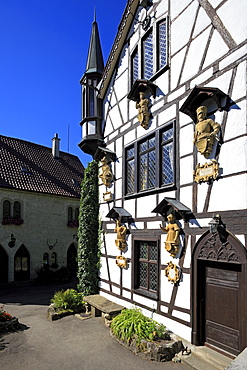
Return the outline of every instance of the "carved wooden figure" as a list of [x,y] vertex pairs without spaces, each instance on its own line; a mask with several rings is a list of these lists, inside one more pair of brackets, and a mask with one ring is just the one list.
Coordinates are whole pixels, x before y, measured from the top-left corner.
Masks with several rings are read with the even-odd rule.
[[103,184],[107,187],[110,187],[113,179],[113,174],[111,168],[109,164],[110,162],[106,156],[101,160],[102,165],[101,170],[102,168],[102,172],[99,176],[102,180]]
[[136,108],[139,109],[138,114],[138,120],[143,128],[147,129],[149,125],[150,114],[148,110],[149,102],[149,101],[145,96],[144,92],[139,92],[140,98],[139,102],[136,103]]
[[205,158],[209,157],[211,153],[216,139],[217,139],[217,135],[221,128],[219,124],[215,122],[211,119],[207,119],[207,108],[204,106],[199,106],[196,111],[197,115],[197,123],[195,127],[194,139],[194,143],[196,146],[198,150]]
[[114,231],[115,232],[117,232],[117,238],[115,241],[116,246],[121,250],[124,251],[127,246],[126,240],[126,236],[128,232],[128,230],[126,226],[120,224],[122,223],[118,220],[116,222],[116,227]]
[[175,218],[172,214],[169,214],[167,217],[168,223],[166,227],[165,228],[160,225],[160,227],[163,231],[167,233],[167,238],[165,244],[165,249],[169,252],[172,257],[175,257],[177,253],[179,250],[179,238],[180,228],[177,224]]

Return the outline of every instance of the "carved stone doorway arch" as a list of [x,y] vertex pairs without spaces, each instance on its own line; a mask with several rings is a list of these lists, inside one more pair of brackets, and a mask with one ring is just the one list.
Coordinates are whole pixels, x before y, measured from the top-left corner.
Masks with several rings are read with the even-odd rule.
[[0,284],[9,282],[8,281],[8,266],[9,262],[8,255],[2,246],[0,244]]
[[247,285],[246,281],[247,263],[247,257],[246,250],[239,240],[227,231],[227,238],[221,241],[218,233],[212,234],[208,231],[198,240],[195,246],[192,258],[192,343],[196,345],[206,345],[220,351],[236,356],[247,346],[246,331],[247,333],[247,317],[246,313],[247,307]]
[[30,280],[30,255],[26,247],[22,244],[16,252],[15,254],[14,261],[14,280],[15,282],[19,282],[23,281]]
[[69,247],[67,251],[67,268],[69,271],[71,277],[76,277],[77,271],[77,250],[76,246],[72,243]]

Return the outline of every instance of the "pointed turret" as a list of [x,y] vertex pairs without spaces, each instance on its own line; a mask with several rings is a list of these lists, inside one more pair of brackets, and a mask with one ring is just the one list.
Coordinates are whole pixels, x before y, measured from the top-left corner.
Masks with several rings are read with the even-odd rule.
[[97,86],[101,79],[104,67],[104,63],[99,34],[97,21],[95,16],[93,21],[90,42],[88,52],[86,67],[86,71],[80,81],[82,88],[82,120],[80,124],[82,127],[82,140],[79,144],[79,146],[84,152],[94,156],[97,149],[103,143],[102,126],[102,101],[97,96],[98,93]]
[[104,68],[104,64],[103,57],[98,29],[98,25],[96,21],[96,14],[92,26],[91,37],[90,42],[87,61],[85,74],[92,73],[97,73],[102,74]]

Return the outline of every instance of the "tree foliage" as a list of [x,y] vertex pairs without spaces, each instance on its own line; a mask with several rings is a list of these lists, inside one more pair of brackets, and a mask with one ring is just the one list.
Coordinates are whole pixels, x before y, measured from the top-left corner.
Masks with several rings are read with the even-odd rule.
[[99,211],[98,188],[98,163],[95,161],[91,161],[88,165],[84,172],[84,178],[81,187],[81,195],[79,216],[78,239],[78,289],[84,296],[98,293],[98,284],[99,280],[98,273],[100,262],[99,239]]

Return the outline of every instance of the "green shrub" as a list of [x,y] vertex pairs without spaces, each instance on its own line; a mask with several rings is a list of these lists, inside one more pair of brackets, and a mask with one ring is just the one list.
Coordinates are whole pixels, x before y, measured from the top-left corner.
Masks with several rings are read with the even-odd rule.
[[63,290],[56,292],[50,302],[54,304],[54,308],[60,311],[64,311],[64,310],[73,312],[77,312],[83,310],[85,305],[84,303],[82,294],[73,289],[66,289],[68,290]]
[[167,338],[166,327],[162,324],[160,324],[152,319],[149,318],[142,314],[141,310],[136,308],[131,309],[124,309],[121,313],[112,320],[111,327],[112,333],[119,339],[129,344],[133,340],[135,339],[137,344],[140,344],[141,340],[144,339],[149,341],[153,341],[158,338]]

